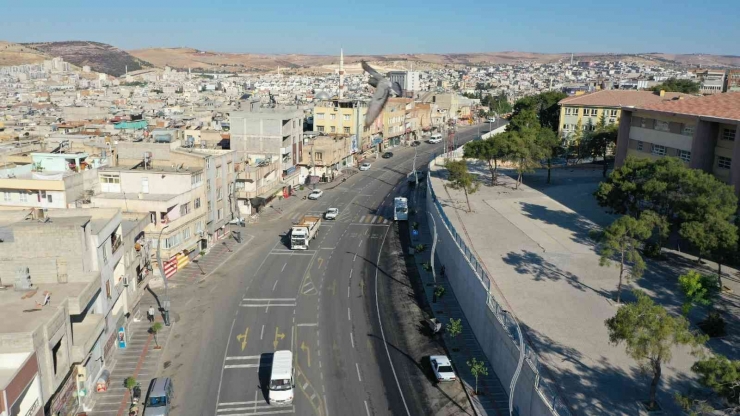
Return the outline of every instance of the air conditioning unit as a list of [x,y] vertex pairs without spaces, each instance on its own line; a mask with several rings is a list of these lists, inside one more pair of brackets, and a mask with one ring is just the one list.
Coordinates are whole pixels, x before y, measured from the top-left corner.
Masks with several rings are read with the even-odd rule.
[[83,383],[87,381],[87,369],[82,365],[77,365],[77,382],[79,383]]

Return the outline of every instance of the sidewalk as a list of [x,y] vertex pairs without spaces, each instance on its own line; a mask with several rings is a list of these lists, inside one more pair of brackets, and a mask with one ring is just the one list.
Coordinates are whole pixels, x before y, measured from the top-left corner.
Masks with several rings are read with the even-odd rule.
[[212,247],[208,253],[204,256],[199,256],[196,260],[192,261],[168,280],[170,281],[191,283],[199,278],[204,278],[211,274],[217,268],[228,260],[245,245],[249,243],[253,237],[246,234],[245,232],[249,228],[241,227],[236,227],[234,230],[242,231],[242,243],[237,243],[233,238],[229,237],[225,238]]
[[[464,385],[466,392],[478,415],[491,415],[502,416],[508,414],[508,396],[500,380],[493,370],[470,327],[447,279],[441,276],[439,258],[435,255],[435,262],[436,284],[445,288],[445,294],[433,303],[434,282],[432,272],[424,269],[423,264],[430,262],[433,237],[427,224],[428,220],[424,206],[424,193],[419,193],[420,200],[418,213],[409,219],[410,224],[414,222],[419,222],[419,236],[411,238],[412,245],[425,244],[427,248],[423,253],[413,255],[424,287],[426,296],[434,315],[443,325],[443,336],[448,354],[461,381]],[[488,371],[488,376],[479,376],[478,383],[478,395],[472,395],[475,388],[475,379],[466,363],[473,358],[484,361]],[[450,337],[444,328],[450,319],[461,319],[463,332],[455,338]]]
[[[109,381],[108,392],[94,393],[94,403],[93,410],[87,412],[87,416],[127,416],[130,403],[129,391],[124,386],[125,378],[134,377],[141,385],[142,393],[141,404],[145,399],[146,391],[152,379],[156,377],[159,367],[159,362],[167,343],[172,327],[163,326],[161,330],[157,335],[157,340],[162,349],[155,349],[155,342],[152,335],[148,332],[151,325],[146,319],[140,322],[132,322],[129,326],[129,333],[127,345],[125,349],[117,351],[114,364]],[[142,310],[148,309],[149,305],[142,302]],[[156,322],[162,322],[161,316],[157,316]],[[140,405],[140,414],[143,409]],[[150,303],[155,303],[153,298]]]

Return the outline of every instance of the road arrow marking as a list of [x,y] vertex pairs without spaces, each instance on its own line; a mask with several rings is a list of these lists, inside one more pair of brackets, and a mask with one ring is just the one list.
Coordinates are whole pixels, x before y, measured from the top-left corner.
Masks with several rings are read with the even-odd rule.
[[247,345],[247,341],[248,337],[249,327],[247,327],[244,334],[240,334],[236,335],[237,341],[241,342],[241,351],[244,351]]
[[311,367],[311,360],[310,347],[308,347],[302,340],[301,346],[301,350],[306,352],[307,353],[308,367]]
[[273,344],[275,350],[277,350],[277,346],[280,340],[285,338],[285,334],[279,332],[279,327],[276,327],[275,336],[275,338]]

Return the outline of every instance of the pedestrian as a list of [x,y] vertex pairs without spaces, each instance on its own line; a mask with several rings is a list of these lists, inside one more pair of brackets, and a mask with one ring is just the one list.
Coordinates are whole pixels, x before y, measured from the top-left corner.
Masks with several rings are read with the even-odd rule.
[[147,312],[147,317],[150,323],[153,323],[155,318],[155,310],[153,306],[150,306]]

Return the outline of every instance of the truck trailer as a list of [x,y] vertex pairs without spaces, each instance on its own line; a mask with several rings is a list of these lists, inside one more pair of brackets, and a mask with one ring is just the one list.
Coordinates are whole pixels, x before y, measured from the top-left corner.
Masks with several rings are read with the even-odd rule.
[[302,216],[299,221],[292,226],[290,237],[291,246],[289,247],[293,250],[307,250],[309,247],[309,242],[317,236],[321,221],[321,216]]

